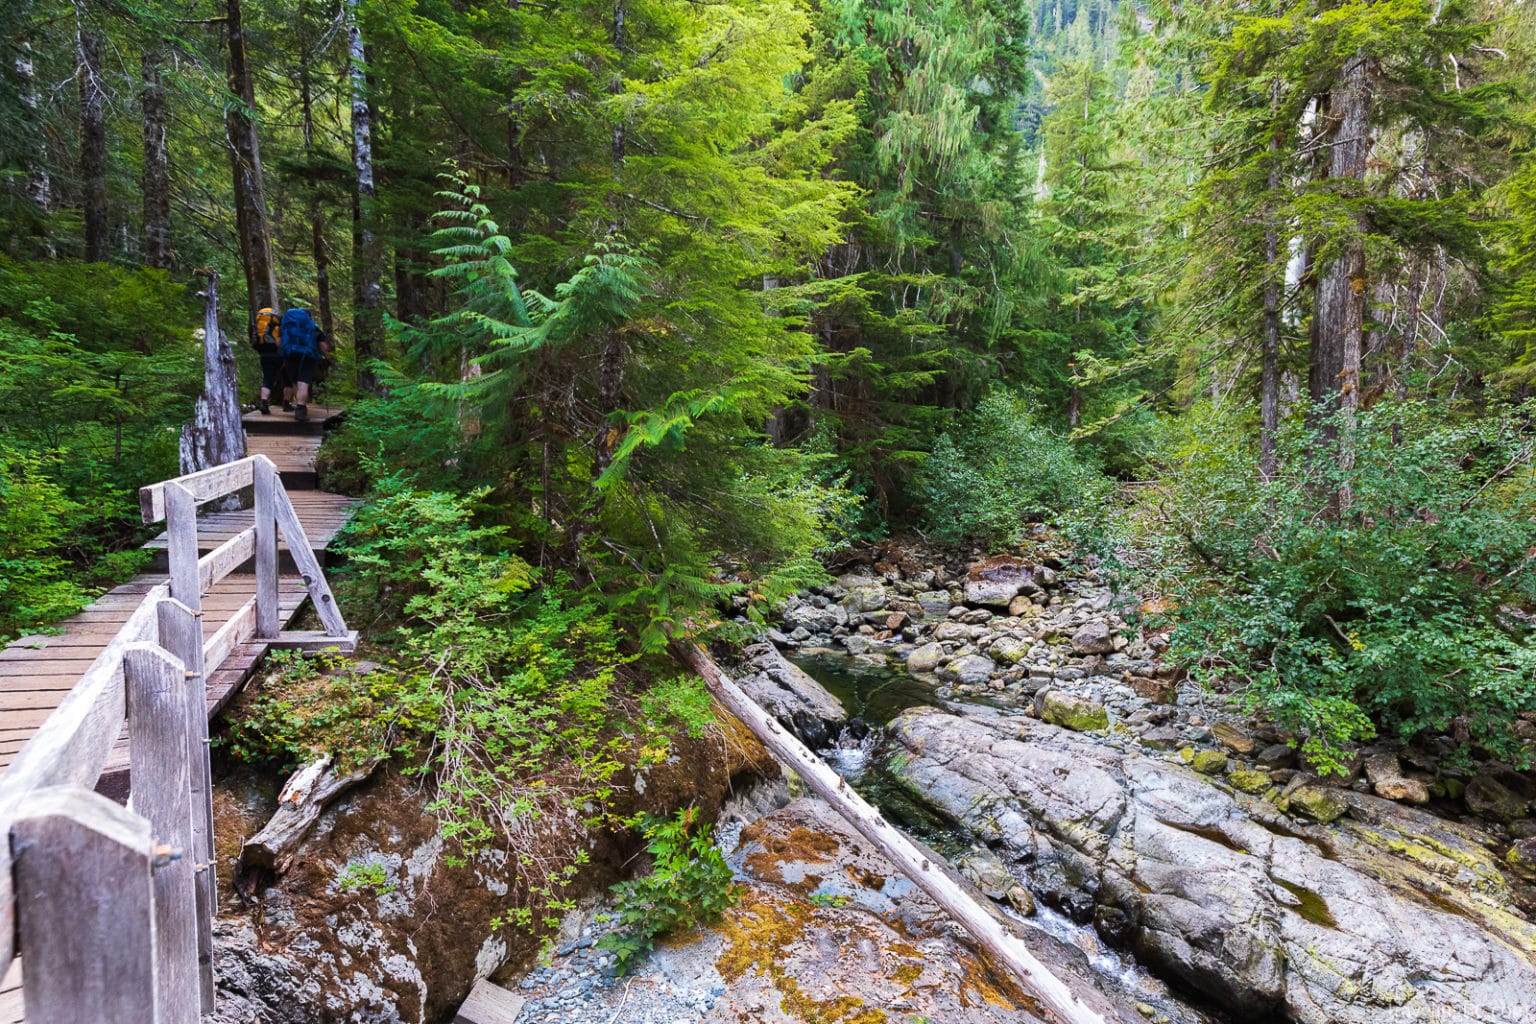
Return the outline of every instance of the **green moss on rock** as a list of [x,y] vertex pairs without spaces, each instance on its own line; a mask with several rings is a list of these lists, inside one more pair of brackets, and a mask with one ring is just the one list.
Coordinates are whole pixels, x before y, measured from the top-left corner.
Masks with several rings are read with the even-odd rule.
[[1240,770],[1229,773],[1226,780],[1242,792],[1256,795],[1262,793],[1271,787],[1270,779],[1267,773],[1251,770]]

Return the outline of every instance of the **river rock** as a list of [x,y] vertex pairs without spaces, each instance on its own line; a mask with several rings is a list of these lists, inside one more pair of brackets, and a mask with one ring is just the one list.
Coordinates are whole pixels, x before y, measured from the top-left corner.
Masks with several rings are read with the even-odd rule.
[[1470,811],[1480,817],[1508,823],[1525,816],[1530,799],[1516,790],[1522,785],[1521,780],[1511,779],[1514,785],[1507,785],[1506,780],[1486,774],[1474,777],[1467,785],[1462,797]]
[[885,608],[889,596],[881,581],[867,577],[846,577],[840,581],[846,592],[842,600],[844,608],[851,614],[870,612]]
[[936,641],[964,641],[969,639],[971,635],[971,628],[957,621],[946,621],[934,629],[933,636]]
[[1286,797],[1289,809],[1325,824],[1336,820],[1344,815],[1348,809],[1348,804],[1343,798],[1340,790],[1324,786],[1303,784],[1290,792]]
[[989,655],[995,660],[1003,661],[1009,664],[1017,664],[1025,659],[1029,653],[1030,645],[1022,640],[1007,636],[1003,636],[993,642],[989,649]]
[[1102,704],[1089,698],[1059,690],[1049,690],[1036,696],[1036,710],[1041,720],[1075,731],[1089,731],[1102,730],[1108,728],[1108,715]]
[[979,579],[966,581],[964,588],[964,599],[966,604],[1007,609],[1020,590],[1020,585],[1017,581]]
[[1022,716],[974,707],[963,718],[933,709],[910,709],[891,724],[891,768],[933,808],[1025,866],[1036,892],[1118,936],[1155,969],[1250,1020],[1280,1014],[1300,1024],[1511,1024],[1536,1019],[1536,928],[1513,912],[1514,892],[1472,830],[1378,798],[1334,790],[1350,813],[1335,826],[1297,825],[1261,799],[1224,790],[1179,764],[1111,747]]
[[1071,643],[1074,650],[1083,654],[1106,654],[1114,651],[1114,633],[1106,622],[1099,620],[1090,620],[1075,631],[1071,636]]
[[947,615],[952,604],[949,591],[924,591],[915,595],[915,599],[925,616],[942,617]]
[[782,617],[784,624],[793,630],[802,628],[814,634],[818,633],[827,634],[839,627],[847,624],[848,618],[847,611],[840,605],[834,603],[820,608],[812,602],[798,599],[791,599],[791,603],[784,612]]
[[1364,763],[1366,776],[1374,792],[1385,799],[1402,801],[1415,804],[1427,804],[1430,795],[1427,787],[1422,781],[1406,778],[1403,774],[1398,757],[1394,752],[1381,750],[1367,753]]
[[1256,742],[1250,734],[1228,722],[1221,721],[1213,724],[1211,728],[1212,734],[1216,742],[1230,753],[1241,755],[1251,754],[1256,748]]
[[909,671],[915,673],[933,672],[946,654],[943,645],[937,642],[931,642],[913,650],[906,661],[906,666]]
[[1020,594],[1011,600],[1007,609],[1009,615],[1015,617],[1023,617],[1036,614],[1038,607],[1028,595]]
[[964,684],[972,684],[985,683],[997,669],[997,665],[989,658],[983,655],[974,654],[958,658],[942,667],[938,672],[942,677]]
[[848,722],[847,710],[829,691],[807,673],[783,657],[772,644],[759,643],[748,646],[744,652],[746,660],[736,679],[737,684],[765,710],[791,730],[813,749],[828,745]]

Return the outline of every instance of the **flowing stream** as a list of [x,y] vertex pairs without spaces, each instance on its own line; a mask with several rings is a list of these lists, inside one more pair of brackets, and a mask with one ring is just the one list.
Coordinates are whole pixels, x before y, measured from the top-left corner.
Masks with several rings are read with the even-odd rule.
[[[975,847],[972,839],[918,801],[887,771],[877,754],[884,727],[905,709],[923,706],[939,707],[964,715],[967,702],[941,697],[933,688],[883,660],[868,656],[857,658],[833,650],[812,650],[794,654],[790,659],[842,702],[852,723],[831,747],[817,753],[890,821],[950,859]],[[1106,945],[1091,925],[1080,924],[1056,910],[1038,902],[1035,915],[1024,917],[1004,905],[1003,911],[1026,927],[1036,929],[1083,951],[1093,969],[1133,997],[1145,1001],[1180,1022],[1220,1024],[1222,1019],[1183,1001],[1127,954]]]

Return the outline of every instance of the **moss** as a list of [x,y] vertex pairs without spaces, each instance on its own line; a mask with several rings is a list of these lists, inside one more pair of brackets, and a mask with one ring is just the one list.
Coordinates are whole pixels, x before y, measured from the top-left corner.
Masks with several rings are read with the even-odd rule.
[[1327,788],[1315,786],[1301,786],[1290,794],[1289,801],[1290,808],[1323,823],[1329,823],[1343,816],[1348,809],[1348,804],[1335,792]]
[[750,825],[742,834],[743,842],[754,841],[763,847],[745,857],[745,866],[754,875],[772,881],[782,881],[781,866],[785,863],[827,863],[832,861],[842,849],[838,839],[823,833],[817,833],[803,827],[796,827],[786,835],[765,834],[765,829]]
[[750,969],[776,977],[781,951],[800,935],[813,909],[809,904],[764,899],[759,896],[745,901],[726,913],[720,924],[724,937],[723,949],[716,961],[716,968],[727,982],[746,976]]
[[891,976],[894,981],[909,988],[922,974],[924,969],[922,965],[917,963],[906,963],[896,969]]
[[863,1008],[863,999],[851,996],[844,996],[829,1000],[815,1000],[803,993],[794,978],[775,978],[776,982],[782,994],[781,1009],[807,1024],[885,1024],[888,1018],[884,1011],[877,1008]]
[[1228,774],[1227,781],[1233,786],[1243,792],[1256,795],[1262,793],[1270,788],[1270,780],[1268,774],[1263,772],[1250,770],[1238,770]]
[[1109,727],[1108,713],[1103,707],[1095,702],[1052,691],[1045,696],[1041,712],[1042,721],[1074,731],[1102,731]]
[[1202,750],[1195,754],[1190,762],[1195,771],[1208,775],[1216,775],[1221,773],[1227,768],[1228,758],[1224,753],[1214,750]]
[[1271,880],[1291,893],[1298,901],[1298,905],[1290,908],[1306,920],[1314,924],[1332,929],[1337,929],[1337,922],[1324,899],[1317,893],[1302,886],[1271,876]]

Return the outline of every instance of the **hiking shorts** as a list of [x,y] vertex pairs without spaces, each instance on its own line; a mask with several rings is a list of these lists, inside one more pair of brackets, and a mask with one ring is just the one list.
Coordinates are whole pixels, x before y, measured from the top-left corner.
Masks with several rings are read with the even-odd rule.
[[294,353],[286,356],[286,366],[290,380],[295,384],[300,383],[311,385],[315,382],[315,375],[320,362],[319,357],[310,354]]
[[262,387],[270,391],[274,391],[282,385],[280,379],[284,366],[284,358],[282,353],[259,353],[262,382]]

